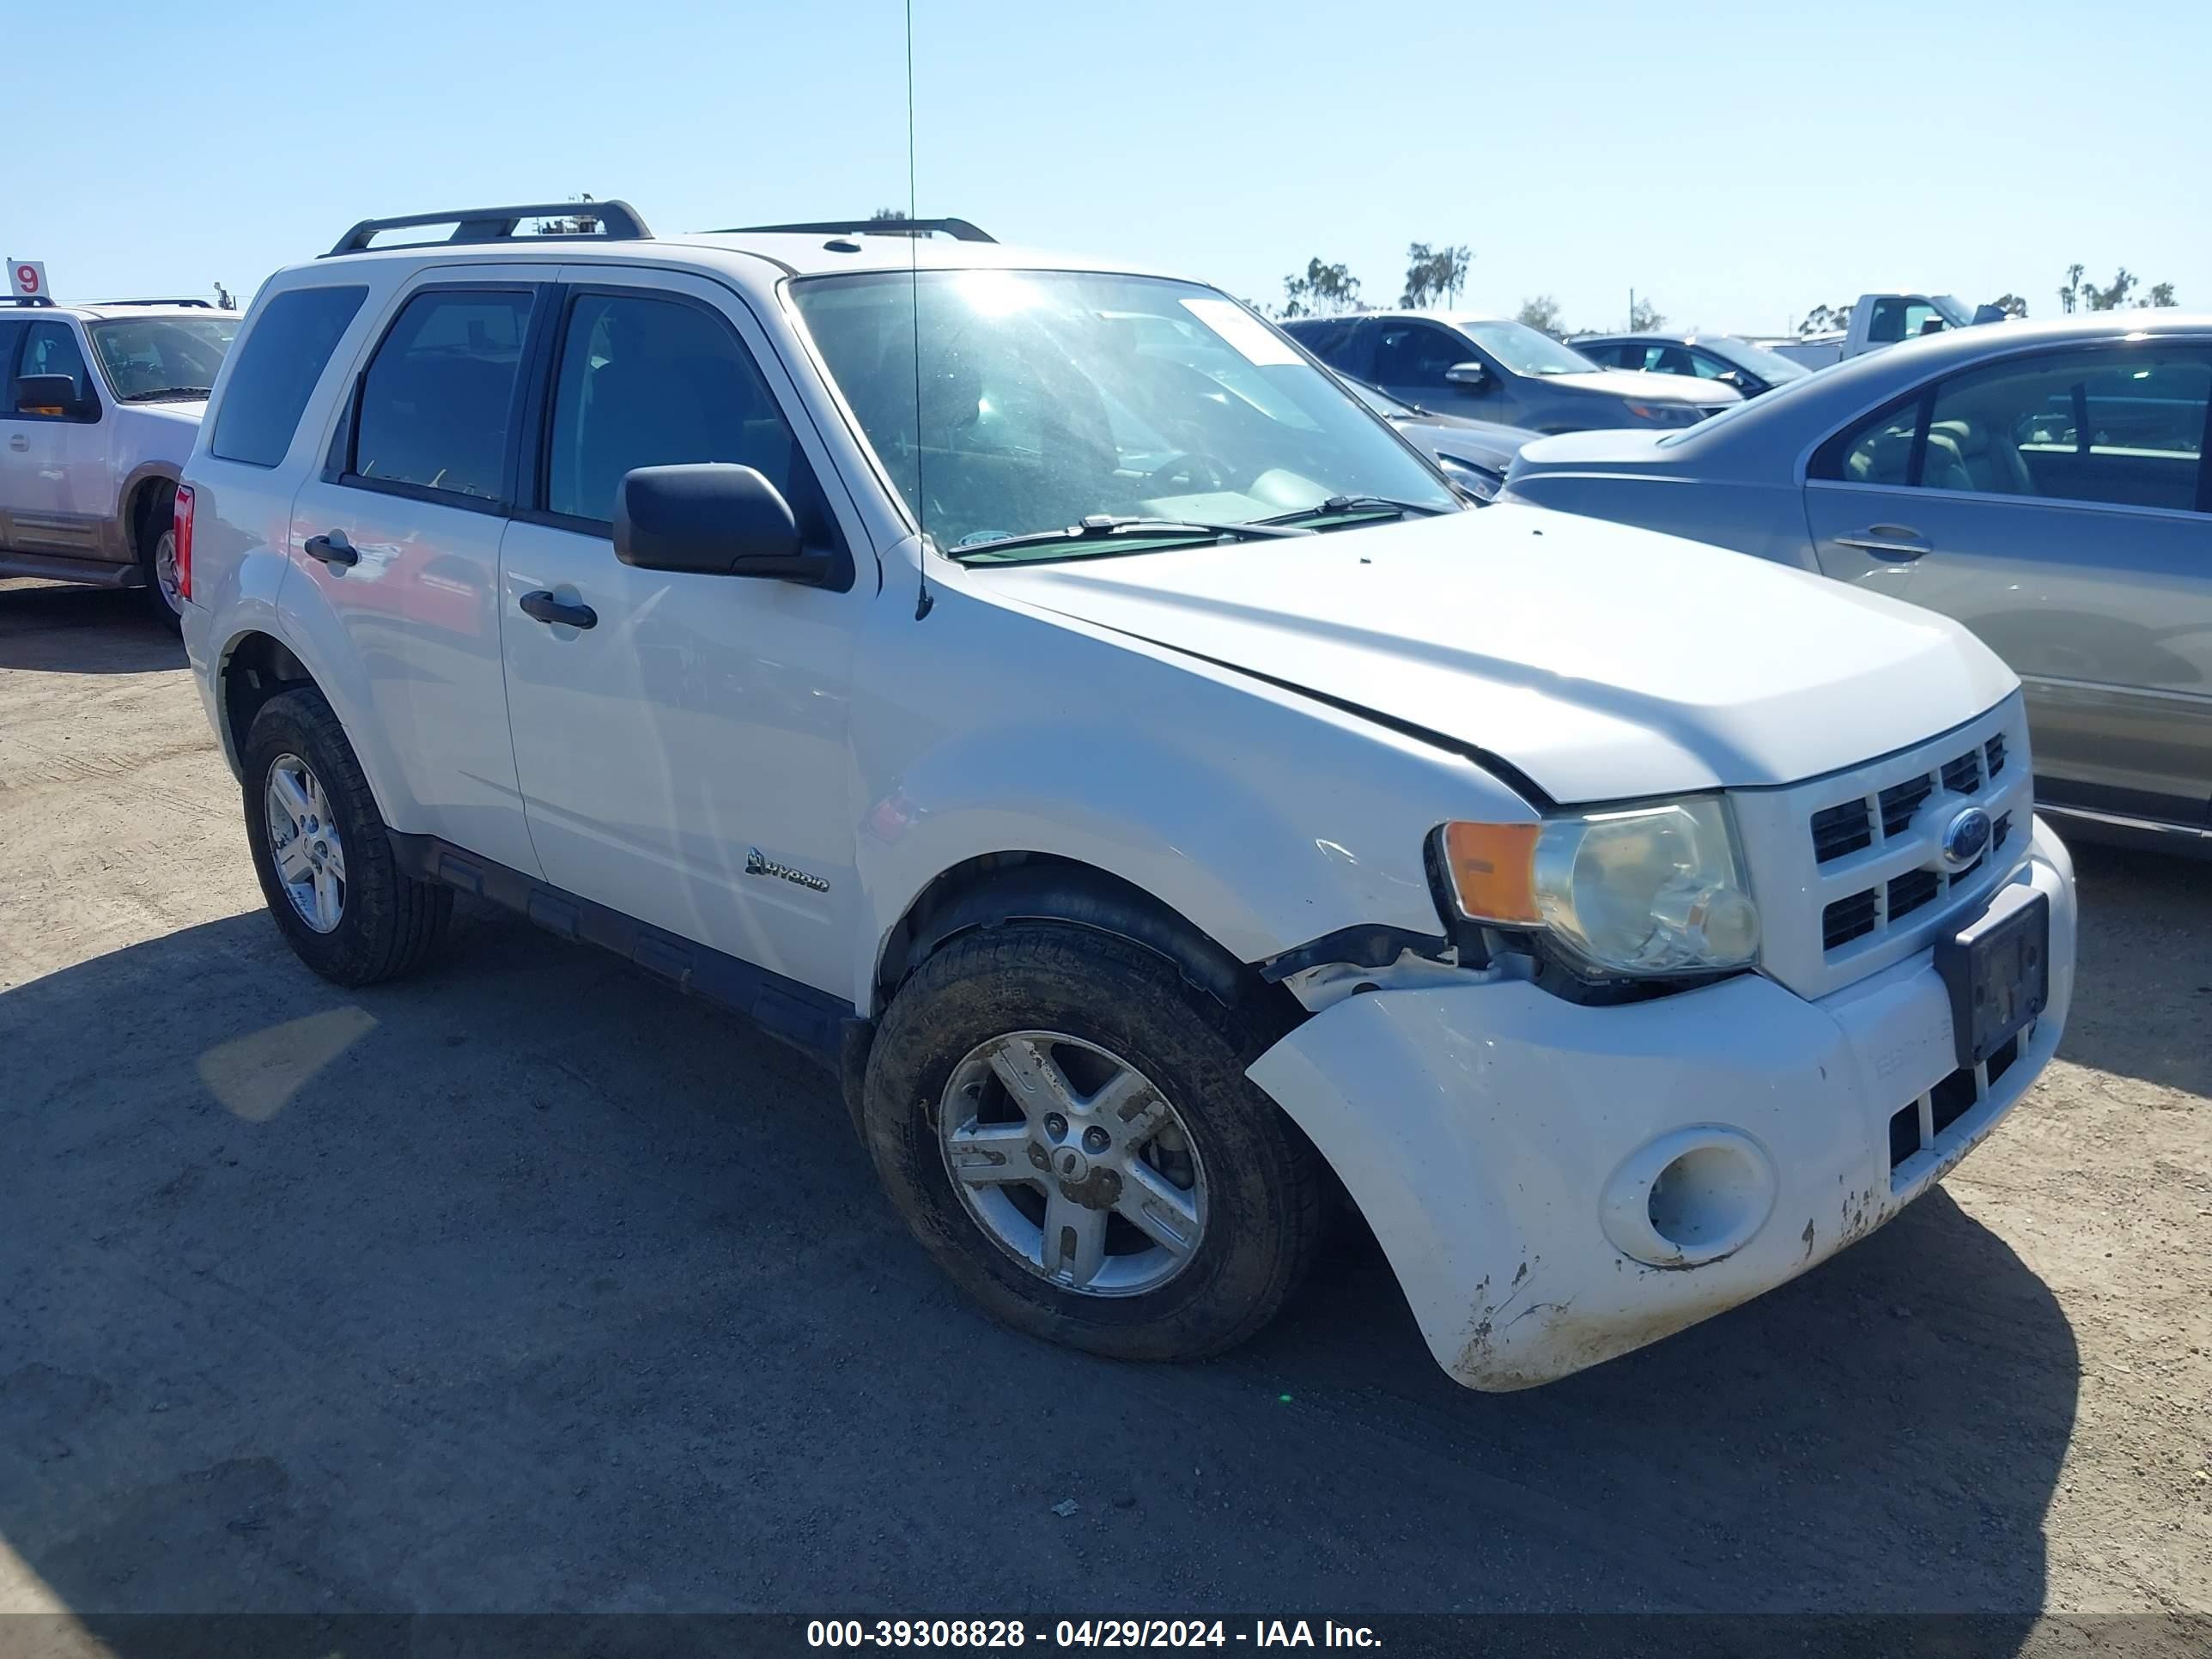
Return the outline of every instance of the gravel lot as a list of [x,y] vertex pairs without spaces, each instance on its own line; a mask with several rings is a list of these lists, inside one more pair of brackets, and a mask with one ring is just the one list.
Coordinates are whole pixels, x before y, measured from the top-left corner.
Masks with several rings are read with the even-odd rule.
[[142,617],[138,596],[0,583],[0,1610],[690,1610],[1376,1613],[1415,1610],[1989,1610],[2130,1612],[2179,1652],[2178,1613],[2212,1606],[2212,868],[2083,850],[2081,988],[2063,1060],[1993,1139],[1940,1190],[1833,1263],[1737,1313],[1559,1385],[1513,1396],[1463,1393],[1434,1368],[1372,1244],[1350,1243],[1270,1334],[1224,1362],[1178,1369],[1118,1367],[1008,1335],[957,1302],[889,1214],[825,1073],[709,1006],[674,999],[623,964],[491,913],[465,915],[449,957],[421,980],[349,996],[301,969],[261,910],[228,775],[172,639]]

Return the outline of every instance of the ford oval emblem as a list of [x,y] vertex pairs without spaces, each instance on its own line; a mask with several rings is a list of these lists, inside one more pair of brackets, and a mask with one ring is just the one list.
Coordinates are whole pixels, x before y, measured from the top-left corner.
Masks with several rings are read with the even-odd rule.
[[1983,856],[1991,842],[1994,824],[1989,813],[1978,805],[1965,807],[1954,817],[1945,829],[1941,840],[1941,852],[1947,868],[1954,872],[1964,869]]

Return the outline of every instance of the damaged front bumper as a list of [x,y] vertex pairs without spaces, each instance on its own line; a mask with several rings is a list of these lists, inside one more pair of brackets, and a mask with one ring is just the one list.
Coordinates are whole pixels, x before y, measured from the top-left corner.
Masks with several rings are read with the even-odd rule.
[[2042,1015],[1985,1066],[1959,1067],[1948,994],[1927,950],[1814,1003],[1756,975],[1626,1006],[1580,1006],[1515,979],[1376,991],[1334,1002],[1261,1056],[1249,1074],[1298,1122],[1341,1177],[1385,1249],[1434,1355],[1459,1382],[1491,1391],[1540,1384],[1648,1344],[1778,1285],[1881,1225],[1967,1155],[2021,1098],[2057,1048],[2070,1003],[2076,923],[2070,860],[2040,821],[2015,882],[2031,884],[2050,902],[2049,999]]

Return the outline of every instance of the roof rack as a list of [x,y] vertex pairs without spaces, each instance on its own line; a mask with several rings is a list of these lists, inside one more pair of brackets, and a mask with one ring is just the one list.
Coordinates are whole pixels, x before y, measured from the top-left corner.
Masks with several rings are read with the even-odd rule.
[[145,298],[91,300],[76,302],[88,307],[160,307],[213,309],[213,302],[203,297],[157,298]]
[[994,243],[997,240],[969,221],[957,218],[914,219],[898,218],[856,221],[837,221],[734,227],[708,234],[938,234],[962,241]]
[[374,236],[386,230],[451,223],[456,227],[451,235],[408,246],[480,243],[514,239],[524,219],[588,218],[599,223],[603,233],[532,234],[532,240],[643,240],[652,234],[635,210],[621,200],[527,204],[446,211],[362,221],[351,228],[323,258],[369,251]]
[[49,296],[40,295],[21,296],[14,295],[0,295],[0,306],[9,306],[22,307],[52,307],[57,303]]

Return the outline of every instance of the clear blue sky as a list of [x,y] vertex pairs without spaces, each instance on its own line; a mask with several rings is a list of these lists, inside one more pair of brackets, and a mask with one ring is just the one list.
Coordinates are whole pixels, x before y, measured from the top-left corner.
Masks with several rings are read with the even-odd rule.
[[[2212,309],[2212,6],[2197,0],[1985,5],[1883,0],[1827,6],[1571,3],[1371,9],[1279,0],[915,1],[920,210],[971,217],[1006,240],[1113,254],[1200,276],[1267,303],[1311,254],[1349,263],[1371,301],[1395,301],[1409,240],[1467,244],[1476,256],[1464,302],[1510,312],[1528,295],[1553,294],[1571,325],[1617,325],[1632,285],[1680,324],[1776,332],[1792,314],[1879,286],[1936,287],[1973,303],[2015,289],[2046,315],[2069,262],[2175,283],[2182,303]],[[0,170],[0,254],[44,258],[60,295],[252,289],[274,268],[324,250],[356,217],[590,192],[629,198],[662,231],[854,213],[906,200],[905,47],[897,0],[679,4],[678,0],[238,2],[185,10],[143,0],[18,0],[0,33],[9,60],[56,65],[13,110]]]

